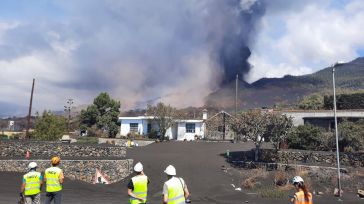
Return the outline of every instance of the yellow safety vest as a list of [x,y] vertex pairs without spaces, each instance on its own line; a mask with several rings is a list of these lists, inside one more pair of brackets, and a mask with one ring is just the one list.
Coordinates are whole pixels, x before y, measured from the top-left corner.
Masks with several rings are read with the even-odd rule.
[[146,203],[147,199],[147,193],[148,177],[144,175],[137,175],[139,176],[134,176],[132,179],[133,186],[134,188],[133,193],[139,197],[144,199],[144,201],[143,202],[133,197],[130,197],[129,202],[130,200],[130,204],[137,204]]
[[35,195],[40,193],[41,192],[40,188],[41,184],[41,173],[33,171],[24,175],[23,178],[25,181],[25,189],[24,194],[28,196],[29,195]]
[[302,191],[297,192],[295,193],[295,197],[294,204],[313,204],[312,198],[312,194],[310,192],[307,199],[306,197],[305,199],[304,192]]
[[56,167],[51,167],[47,169],[46,169],[45,173],[46,181],[46,192],[57,192],[62,190],[62,186],[59,181],[59,178],[62,171],[60,168]]
[[178,178],[174,177],[172,178],[166,182],[168,190],[168,204],[185,204],[184,190],[184,186],[182,185],[182,181]]

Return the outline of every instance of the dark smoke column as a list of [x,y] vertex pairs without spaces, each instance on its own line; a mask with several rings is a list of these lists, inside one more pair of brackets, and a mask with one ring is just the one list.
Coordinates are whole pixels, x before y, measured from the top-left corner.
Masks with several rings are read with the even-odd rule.
[[264,13],[264,6],[262,2],[258,0],[253,3],[249,8],[241,8],[241,0],[232,0],[228,3],[231,9],[231,15],[233,15],[235,22],[230,22],[231,24],[226,31],[223,40],[222,45],[219,51],[220,62],[224,70],[224,76],[222,82],[224,84],[228,83],[234,80],[238,73],[240,79],[244,79],[244,75],[250,71],[250,65],[247,61],[251,54],[249,47],[250,42],[252,41],[255,33],[256,26],[258,22]]

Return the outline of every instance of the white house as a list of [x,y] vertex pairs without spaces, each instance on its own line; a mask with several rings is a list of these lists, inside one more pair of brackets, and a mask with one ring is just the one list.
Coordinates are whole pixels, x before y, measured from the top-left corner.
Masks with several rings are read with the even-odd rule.
[[[194,140],[196,135],[197,136],[204,139],[204,120],[194,119],[189,119],[187,120],[175,120],[173,127],[168,128],[165,136],[170,139],[177,140]],[[132,132],[137,133],[141,135],[146,135],[153,130],[158,130],[159,126],[153,120],[153,116],[140,116],[136,117],[118,117],[121,124],[120,131],[120,135],[125,136]]]

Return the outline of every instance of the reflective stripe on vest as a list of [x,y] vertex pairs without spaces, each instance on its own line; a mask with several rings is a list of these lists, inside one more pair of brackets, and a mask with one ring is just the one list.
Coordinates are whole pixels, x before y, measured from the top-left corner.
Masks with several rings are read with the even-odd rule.
[[144,201],[143,202],[131,196],[129,200],[131,204],[135,204],[146,203],[147,199],[147,193],[148,177],[144,175],[137,175],[139,176],[135,176],[131,179],[133,184],[134,189],[133,190],[133,194],[137,195],[139,197],[144,199]]
[[313,204],[312,199],[312,195],[313,194],[309,193],[308,198],[305,198],[304,193],[303,191],[298,191],[300,192],[295,193],[295,200],[294,204]]
[[174,177],[173,178],[166,182],[168,190],[168,204],[185,204],[184,190],[182,184],[182,183],[178,178]]
[[27,195],[35,195],[40,193],[41,192],[40,188],[41,180],[40,181],[41,174],[38,172],[32,171],[34,172],[30,172],[24,175],[25,185],[25,189],[24,194]]
[[62,171],[60,168],[56,167],[51,167],[47,169],[46,169],[45,173],[46,181],[46,191],[49,192],[57,192],[61,190],[62,190],[62,186],[59,181],[59,178]]

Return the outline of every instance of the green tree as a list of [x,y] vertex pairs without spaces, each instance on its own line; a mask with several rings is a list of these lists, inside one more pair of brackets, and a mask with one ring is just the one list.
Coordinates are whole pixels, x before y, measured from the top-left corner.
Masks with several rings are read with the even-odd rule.
[[255,161],[258,161],[259,157],[259,152],[260,148],[268,129],[268,124],[269,119],[268,114],[263,112],[259,110],[252,110],[254,111],[250,111],[237,115],[232,125],[232,128],[237,135],[238,135],[238,139],[244,139],[244,137],[253,141],[256,147],[255,150]]
[[324,106],[324,97],[322,95],[318,94],[311,94],[313,95],[306,96],[300,101],[298,105],[300,109],[309,110],[318,110],[323,108]]
[[312,125],[308,124],[309,125],[301,125],[293,129],[290,133],[287,138],[287,142],[290,148],[296,149],[313,150],[320,150],[323,144],[322,135],[321,129]]
[[168,128],[172,127],[179,115],[179,114],[176,108],[169,106],[171,105],[166,105],[161,102],[154,106],[152,105],[148,105],[147,110],[147,114],[151,116],[153,116],[153,120],[157,123],[159,127],[159,131],[161,138],[161,140],[164,140]]
[[270,113],[268,116],[268,122],[267,131],[265,135],[265,138],[270,139],[268,140],[272,143],[276,150],[278,150],[281,142],[285,141],[287,137],[289,132],[292,128],[293,126],[293,122],[291,117],[287,117],[286,115],[283,115],[275,113]]
[[67,121],[65,120],[67,119],[62,116],[57,116],[53,114],[49,111],[44,111],[42,115],[41,116],[37,116],[35,126],[34,138],[36,139],[43,140],[55,140],[60,139],[65,132],[66,131],[66,127]]
[[339,143],[341,151],[351,149],[357,151],[363,148],[364,146],[364,121],[362,120],[356,123],[345,120],[338,125],[339,135]]
[[83,130],[87,129],[90,130],[94,129],[99,130],[108,135],[108,137],[115,137],[118,132],[119,128],[118,121],[118,116],[120,112],[120,102],[112,99],[107,92],[103,92],[98,95],[94,100],[92,105],[88,106],[86,110],[81,110],[80,121],[80,129]]
[[[341,94],[337,95],[337,109],[341,110],[350,109],[364,109],[364,93],[351,93],[346,94]],[[324,97],[324,105],[325,109],[333,109],[333,96],[331,95]]]

